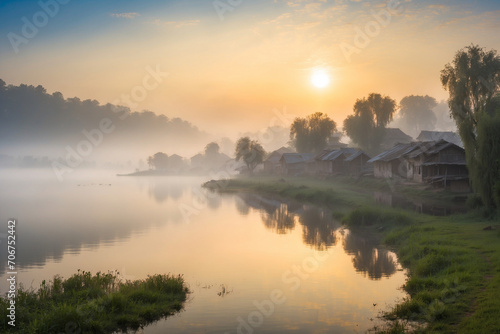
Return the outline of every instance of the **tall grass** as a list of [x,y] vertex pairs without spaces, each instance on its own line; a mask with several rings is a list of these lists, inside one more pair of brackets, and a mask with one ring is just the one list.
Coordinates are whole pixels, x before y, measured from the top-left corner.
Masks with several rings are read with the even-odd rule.
[[[116,272],[103,273],[99,272],[94,275],[86,271],[80,271],[65,280],[56,275],[51,282],[43,281],[37,291],[19,288],[16,299],[16,326],[12,327],[5,321],[0,322],[0,333],[110,333],[140,328],[150,323],[172,314],[182,308],[188,292],[182,276],[162,275],[152,275],[143,280],[121,282]],[[7,320],[5,311],[9,301],[2,296],[0,303],[2,317]]]

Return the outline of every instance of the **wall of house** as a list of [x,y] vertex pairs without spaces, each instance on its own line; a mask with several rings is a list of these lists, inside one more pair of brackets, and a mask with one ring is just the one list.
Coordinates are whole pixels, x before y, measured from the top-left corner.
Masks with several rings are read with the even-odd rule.
[[347,174],[350,175],[360,175],[364,172],[369,170],[370,165],[369,167],[366,162],[368,159],[364,156],[360,156],[346,164],[347,170]]
[[423,182],[423,173],[424,173],[422,165],[423,161],[423,156],[418,156],[418,157],[411,159],[408,160],[407,165],[407,172],[406,170],[407,179],[411,180],[415,182],[419,182],[419,183]]
[[407,166],[408,162],[405,160],[396,159],[391,162],[392,168],[391,173],[391,177],[398,177],[405,178],[407,174]]
[[437,165],[433,166],[424,166],[423,169],[423,179],[436,176],[445,175],[451,176],[462,175],[468,175],[468,172],[466,166],[462,165]]
[[344,170],[344,165],[343,158],[341,157],[332,162],[332,166],[331,173],[334,174],[343,174],[345,169]]
[[317,160],[316,163],[316,169],[318,173],[325,174],[331,174],[332,170],[331,163],[332,162],[328,161]]
[[465,161],[465,151],[456,147],[453,146],[439,152],[438,157],[438,161],[441,162],[454,162]]
[[391,178],[392,176],[392,164],[390,163],[385,162],[381,161],[378,161],[374,162],[374,176],[377,178]]
[[306,165],[303,161],[299,163],[288,164],[286,163],[282,163],[282,170],[284,175],[292,175],[290,176],[302,174],[306,171]]

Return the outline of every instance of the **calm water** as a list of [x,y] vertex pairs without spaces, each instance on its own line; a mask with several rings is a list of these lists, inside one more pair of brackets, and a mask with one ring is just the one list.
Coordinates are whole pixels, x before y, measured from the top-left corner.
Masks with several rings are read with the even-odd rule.
[[[207,192],[199,186],[205,179],[182,177],[146,178],[117,177],[112,173],[89,174],[82,171],[75,172],[60,184],[50,172],[18,172],[0,171],[0,205],[1,233],[5,233],[8,217],[18,218],[17,251],[18,281],[29,287],[37,288],[41,281],[57,274],[67,278],[79,269],[97,271],[118,270],[124,279],[139,279],[155,273],[183,274],[192,292],[182,312],[145,328],[145,333],[361,333],[374,326],[378,313],[405,296],[400,287],[406,278],[393,253],[380,249],[367,237],[351,233],[332,219],[332,213],[313,206],[282,202],[253,195],[218,195]],[[6,255],[3,248],[0,259],[0,289],[3,294],[6,289]],[[5,246],[5,234],[0,234],[1,242]]]

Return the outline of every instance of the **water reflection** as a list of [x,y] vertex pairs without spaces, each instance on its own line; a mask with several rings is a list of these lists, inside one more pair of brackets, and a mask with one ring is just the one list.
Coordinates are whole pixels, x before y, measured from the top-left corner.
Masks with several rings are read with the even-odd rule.
[[369,278],[376,280],[393,275],[397,269],[397,261],[394,253],[377,247],[377,242],[370,238],[341,228],[340,224],[333,219],[331,212],[313,205],[296,203],[292,201],[286,203],[253,194],[238,194],[236,202],[237,210],[241,213],[247,215],[252,208],[260,211],[263,224],[268,229],[278,234],[284,234],[292,231],[298,222],[302,228],[302,241],[316,250],[323,251],[336,245],[341,239],[344,250],[353,257],[352,262],[355,269]]
[[156,178],[152,179],[149,179],[148,190],[149,195],[153,198],[159,203],[164,202],[170,198],[175,200],[181,198],[183,194],[186,189],[186,184],[176,182],[172,182],[171,178]]
[[303,226],[303,242],[312,246],[317,250],[325,250],[335,245],[337,240],[336,235],[336,230],[340,225],[332,219],[331,212],[326,212],[325,210],[312,206],[305,205],[303,210],[299,216],[299,221]]
[[282,202],[278,207],[274,209],[269,212],[267,210],[261,214],[262,219],[264,224],[267,228],[272,230],[279,234],[284,234],[294,229],[295,225],[295,219],[292,213],[288,212],[288,206]]
[[397,269],[396,257],[394,253],[383,249],[377,248],[376,242],[367,237],[347,231],[343,232],[343,245],[344,249],[348,254],[353,255],[352,261],[355,269],[371,279],[377,280],[383,277],[388,277],[395,273]]
[[[17,247],[16,262],[18,269],[43,266],[49,260],[59,262],[65,254],[76,254],[85,249],[95,249],[102,245],[111,244],[145,232],[149,228],[162,225],[167,222],[182,223],[184,220],[176,202],[183,201],[190,203],[192,187],[201,183],[199,179],[177,181],[170,178],[154,178],[137,180],[140,192],[130,192],[129,182],[135,182],[125,178],[118,178],[113,175],[84,181],[77,179],[60,183],[52,177],[27,179],[2,176],[2,191],[0,195],[0,218],[3,222],[10,217],[18,218],[17,235]],[[0,276],[6,273],[7,257],[0,257]],[[220,198],[208,198],[208,207],[217,208],[220,204]],[[159,204],[165,201],[164,205],[155,205],[151,197]],[[175,199],[169,204],[168,198]]]
[[375,202],[388,206],[402,208],[407,210],[430,215],[437,216],[447,216],[452,214],[465,213],[466,209],[464,205],[444,205],[440,204],[430,201],[425,202],[423,201],[418,201],[410,200],[403,196],[390,193],[380,192],[376,191],[373,195]]

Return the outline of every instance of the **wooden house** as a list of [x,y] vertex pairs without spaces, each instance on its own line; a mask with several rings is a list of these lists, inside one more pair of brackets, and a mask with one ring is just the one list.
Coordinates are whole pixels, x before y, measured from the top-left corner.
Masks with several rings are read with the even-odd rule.
[[373,174],[373,165],[368,163],[371,158],[365,153],[361,150],[359,150],[352,154],[345,159],[344,162],[346,169],[346,174],[353,176],[359,176],[365,174]]
[[383,152],[367,161],[373,164],[374,176],[377,178],[389,178],[398,177],[407,178],[407,161],[405,154],[410,152],[417,147],[417,143],[407,143],[405,144],[397,144],[392,148],[388,150]]
[[462,147],[444,140],[419,143],[418,147],[414,150],[405,154],[407,161],[407,178],[419,183],[426,182],[439,187],[448,188],[453,191],[461,192],[470,190],[468,174],[465,157],[465,151]]
[[281,166],[281,170],[282,174],[287,175],[299,175],[314,172],[314,153],[283,153],[279,161]]
[[426,142],[444,140],[446,141],[454,144],[461,147],[464,147],[462,141],[460,137],[457,133],[450,131],[421,131],[418,137],[416,138],[418,142]]
[[325,151],[316,156],[315,159],[317,168],[316,169],[318,173],[323,174],[333,175],[340,174],[346,174],[347,170],[345,159],[355,153],[356,153],[356,149],[352,148],[342,148],[330,151]]
[[387,128],[386,127],[384,136],[381,143],[381,148],[387,150],[393,148],[395,145],[400,144],[407,144],[413,142],[413,138],[410,136],[406,134],[401,130],[398,128]]
[[281,174],[281,167],[280,160],[283,154],[286,153],[292,153],[294,152],[290,149],[285,147],[281,147],[281,148],[270,153],[271,154],[267,157],[263,163],[263,169],[265,173],[272,174]]

